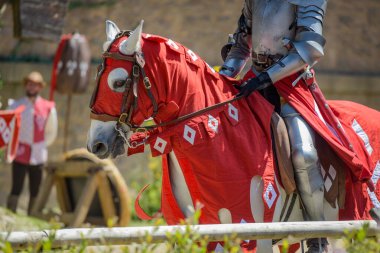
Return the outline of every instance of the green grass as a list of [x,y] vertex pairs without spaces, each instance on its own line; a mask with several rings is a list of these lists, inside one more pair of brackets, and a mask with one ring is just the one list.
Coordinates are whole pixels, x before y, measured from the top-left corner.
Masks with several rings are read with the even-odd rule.
[[16,214],[4,208],[0,207],[0,231],[6,232],[15,231],[24,231],[39,230],[50,229],[55,228],[53,224],[33,217],[29,217],[25,215],[20,214]]

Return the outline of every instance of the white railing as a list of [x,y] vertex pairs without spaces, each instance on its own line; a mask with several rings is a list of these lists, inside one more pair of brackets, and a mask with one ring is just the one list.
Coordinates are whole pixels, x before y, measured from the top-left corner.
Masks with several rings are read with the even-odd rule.
[[[182,225],[177,226],[139,227],[92,228],[78,228],[66,229],[22,232],[20,231],[8,233],[4,232],[0,232],[0,239],[8,241],[14,249],[22,249],[31,245],[35,245],[45,240],[50,236],[54,235],[53,248],[78,245],[85,239],[87,245],[123,245],[143,242],[147,234],[151,239],[150,243],[157,243],[164,242],[167,238],[167,234],[173,233],[177,231],[185,233],[186,226]],[[290,237],[302,239],[323,237],[334,238],[339,238],[343,236],[345,231],[351,231],[360,229],[365,223],[369,223],[368,236],[373,236],[380,233],[379,229],[374,221],[328,221],[324,222],[297,222],[275,223],[256,223],[234,224],[194,225],[189,227],[201,236],[207,236],[210,241],[223,241],[225,236],[234,235],[243,240],[272,239],[281,239]]]

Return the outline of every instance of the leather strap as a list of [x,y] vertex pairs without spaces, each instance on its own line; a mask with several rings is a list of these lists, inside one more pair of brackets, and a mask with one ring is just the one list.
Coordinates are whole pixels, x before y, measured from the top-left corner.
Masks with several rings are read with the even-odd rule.
[[[92,111],[90,115],[91,119],[99,120],[104,122],[111,121],[117,121],[119,125],[122,123],[128,125],[131,130],[141,129],[150,130],[160,127],[169,126],[190,118],[197,116],[221,106],[241,99],[245,96],[234,97],[226,101],[205,108],[198,111],[181,116],[174,120],[154,125],[142,127],[132,125],[130,121],[133,111],[137,101],[133,93],[133,87],[129,87],[124,91],[121,111],[121,115],[117,117],[105,114],[97,114]],[[138,70],[132,72],[141,72],[143,80],[144,86],[151,101],[153,106],[153,113],[152,117],[156,116],[158,109],[158,105],[151,91],[151,84],[149,79],[146,75],[144,68],[145,62],[141,54],[136,54],[132,56],[123,55],[118,52],[109,52],[112,42],[107,50],[107,51],[103,53],[103,59],[112,58],[112,59],[129,61],[134,63],[133,69],[138,68]],[[133,73],[133,84],[138,83],[139,79],[139,73]],[[100,74],[102,73],[104,66],[104,61],[101,70],[98,74],[97,87],[99,84]],[[96,93],[94,93],[90,107],[92,107],[96,98]],[[124,36],[124,33],[128,33],[128,31],[122,32],[116,37]]]
[[90,118],[95,120],[104,121],[102,122],[114,121],[118,121],[119,117],[112,116],[107,114],[97,114],[93,112],[90,113]]
[[237,96],[239,97],[234,97],[226,101],[207,107],[195,112],[184,115],[170,121],[148,126],[132,126],[131,129],[143,129],[150,130],[155,128],[169,126],[169,125],[173,125],[180,122],[203,114],[204,113],[219,107],[227,104],[241,99],[245,97],[243,96]]
[[271,55],[261,54],[257,54],[254,52],[253,51],[251,55],[252,57],[252,61],[254,65],[262,68],[265,69],[277,62],[283,57],[281,54]]
[[103,55],[104,58],[110,58],[118,60],[124,60],[132,62],[136,61],[134,60],[136,59],[132,56],[128,56],[121,54],[117,52],[104,52]]

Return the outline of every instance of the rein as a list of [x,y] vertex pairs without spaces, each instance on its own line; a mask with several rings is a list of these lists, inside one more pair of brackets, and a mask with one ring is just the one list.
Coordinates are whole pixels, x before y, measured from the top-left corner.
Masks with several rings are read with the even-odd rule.
[[[128,77],[119,84],[120,86],[125,85],[125,87],[122,100],[121,113],[119,117],[113,116],[106,114],[97,114],[91,110],[90,117],[89,118],[105,122],[116,121],[117,123],[115,129],[125,141],[129,147],[134,148],[144,144],[149,137],[149,133],[158,128],[175,124],[202,114],[206,112],[243,98],[245,96],[237,96],[225,101],[179,117],[170,121],[148,126],[137,126],[132,124],[131,120],[133,112],[137,107],[138,93],[137,95],[140,73],[141,73],[142,78],[145,89],[153,105],[153,113],[151,118],[155,117],[158,111],[158,105],[151,91],[152,86],[149,79],[146,75],[144,68],[145,64],[145,60],[142,53],[137,52],[133,55],[129,56],[116,52],[109,52],[111,46],[115,40],[125,35],[129,36],[131,31],[125,31],[120,33],[119,33],[109,46],[107,50],[102,54],[103,60],[102,64],[98,67],[97,80],[97,85],[91,98],[90,107],[92,109],[95,102],[100,81],[100,77],[104,70],[105,60],[109,58],[116,60],[121,60],[128,61],[133,63],[132,78]],[[133,142],[133,144],[129,143],[128,133],[129,131],[136,132],[144,132],[147,136],[139,143]]]

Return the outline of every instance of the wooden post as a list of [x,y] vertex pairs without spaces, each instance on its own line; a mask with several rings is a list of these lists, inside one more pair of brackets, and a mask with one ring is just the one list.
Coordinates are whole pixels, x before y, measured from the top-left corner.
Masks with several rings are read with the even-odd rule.
[[68,95],[67,100],[65,117],[64,132],[63,147],[63,151],[64,153],[67,152],[68,148],[69,136],[69,126],[71,109],[72,99],[72,94],[71,91]]
[[59,204],[60,202],[60,207],[62,214],[69,212],[72,212],[73,209],[68,192],[68,188],[66,183],[66,179],[62,177],[56,177],[56,181],[55,179],[56,184],[57,198]]
[[100,190],[98,192],[101,206],[104,217],[105,224],[109,225],[108,224],[108,221],[111,220],[115,219],[116,215],[116,210],[115,205],[113,201],[110,197],[112,196],[112,193],[109,181],[105,172],[106,171],[100,171],[97,175],[97,183],[99,187]]
[[76,227],[82,224],[86,217],[95,194],[97,187],[97,183],[96,176],[95,174],[91,174],[87,180],[85,186],[77,204],[74,213],[74,218],[70,224],[71,227]]

